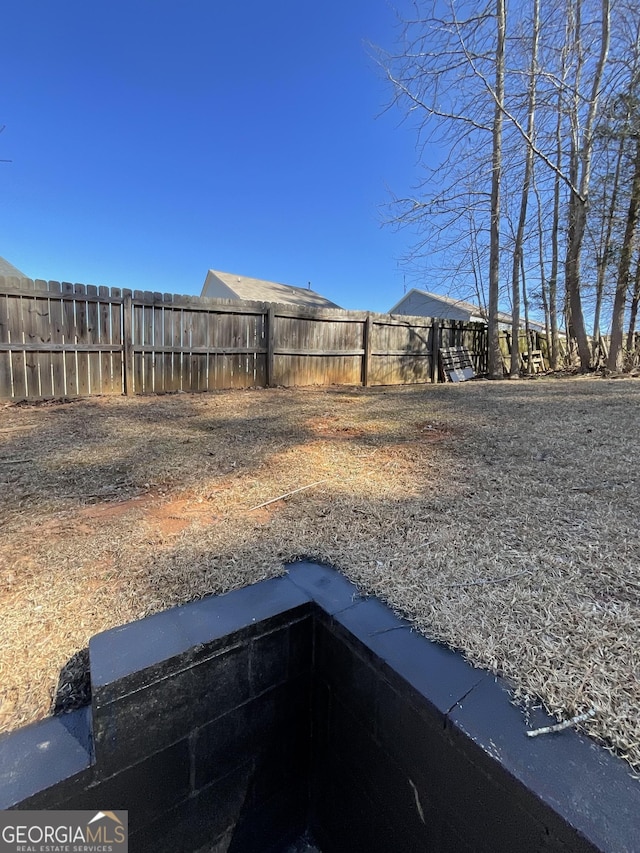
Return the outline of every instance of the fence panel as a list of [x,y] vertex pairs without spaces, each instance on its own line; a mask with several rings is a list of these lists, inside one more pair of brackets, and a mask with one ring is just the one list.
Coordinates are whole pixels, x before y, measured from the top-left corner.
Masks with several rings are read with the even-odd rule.
[[177,390],[192,391],[251,387],[265,384],[266,360],[265,325],[265,309],[237,303],[231,307],[229,301],[202,300],[198,298],[136,291],[132,299],[132,323],[131,336],[133,383],[136,394]]
[[305,312],[296,317],[296,312],[282,306],[275,306],[274,317],[274,372],[273,383],[280,385],[302,385],[361,384],[363,371],[365,315],[349,316],[348,311],[333,315],[326,311],[319,311],[317,317]]
[[[110,296],[108,288],[35,280],[0,277],[0,397],[15,399],[31,399],[80,396],[102,393],[122,393],[121,360],[122,339],[119,320],[121,308],[118,299]],[[117,322],[111,320],[112,313]]]
[[432,378],[432,346],[433,324],[431,320],[412,318],[406,321],[389,318],[372,319],[371,352],[369,375],[369,385],[416,384],[430,382]]

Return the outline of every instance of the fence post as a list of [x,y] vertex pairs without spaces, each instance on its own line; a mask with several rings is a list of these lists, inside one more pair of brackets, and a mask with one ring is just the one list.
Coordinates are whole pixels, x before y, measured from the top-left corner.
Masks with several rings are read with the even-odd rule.
[[123,290],[123,350],[124,378],[125,394],[130,397],[135,393],[134,384],[134,367],[132,331],[132,295],[130,290]]
[[439,380],[439,367],[438,363],[440,343],[440,320],[435,318],[432,321],[431,361],[431,384],[437,384]]
[[267,328],[266,332],[267,344],[266,377],[266,386],[271,388],[274,384],[275,351],[275,310],[273,305],[269,305],[267,311]]
[[363,350],[362,373],[362,383],[364,387],[369,387],[370,383],[372,338],[372,319],[370,314],[367,315],[363,328]]

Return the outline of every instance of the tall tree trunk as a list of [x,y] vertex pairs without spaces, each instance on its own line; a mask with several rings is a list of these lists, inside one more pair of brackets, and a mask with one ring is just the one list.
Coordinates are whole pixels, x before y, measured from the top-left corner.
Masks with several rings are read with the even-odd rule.
[[593,339],[594,352],[598,345],[600,337],[600,320],[606,270],[611,249],[612,235],[619,188],[622,163],[626,138],[623,133],[618,149],[611,196],[607,218],[605,233],[597,260],[596,299],[594,314]]
[[[532,145],[527,144],[526,149],[524,173],[518,222],[515,239],[512,270],[512,340],[517,342],[519,337],[520,317],[520,287],[519,276],[520,270],[523,265],[523,247],[529,194],[532,177],[534,152]],[[533,22],[531,60],[529,75],[527,115],[527,138],[533,141],[535,121],[537,64],[539,29],[539,0],[534,0],[533,7]],[[518,378],[520,369],[519,346],[512,346],[510,369],[510,378]],[[523,291],[526,286],[523,279]]]
[[635,335],[636,323],[640,298],[640,253],[636,262],[636,266],[633,295],[630,308],[629,325],[627,337],[627,349],[630,353],[635,351]]
[[602,11],[600,53],[593,79],[588,109],[580,146],[578,146],[579,122],[579,92],[583,55],[580,14],[581,10],[581,0],[577,0],[574,36],[574,46],[577,58],[575,92],[571,118],[572,124],[571,158],[570,173],[573,186],[578,186],[578,192],[571,191],[569,208],[568,241],[565,269],[565,280],[569,321],[569,334],[576,341],[582,371],[588,370],[591,365],[591,353],[585,327],[581,294],[580,260],[587,219],[587,208],[593,147],[593,131],[598,105],[601,82],[608,55],[610,38],[610,0],[602,0]]
[[538,248],[541,294],[545,319],[546,357],[549,364],[550,362],[552,336],[551,331],[548,285],[546,277],[545,255],[544,246],[543,211],[542,200],[535,179],[533,172],[532,175],[532,185],[537,202],[538,240]]
[[496,0],[496,13],[497,35],[495,75],[495,105],[493,122],[492,143],[491,215],[490,228],[489,298],[488,315],[488,370],[490,379],[503,378],[503,368],[499,340],[498,314],[499,294],[500,205],[500,192],[502,165],[502,112],[504,104],[504,61],[506,25],[506,17],[505,0]]
[[567,296],[568,324],[568,333],[577,346],[581,369],[585,371],[591,367],[591,351],[587,337],[582,306],[580,271],[580,259],[586,223],[586,206],[583,200],[574,197],[569,207],[568,246],[565,268],[565,276]]
[[[580,90],[582,67],[584,61],[581,43],[581,0],[577,0],[574,7],[573,0],[566,0],[568,29],[573,31],[573,43],[570,50],[575,57],[575,69],[572,93],[572,104],[569,113],[570,141],[568,172],[571,186],[577,188],[579,175],[578,151],[579,147],[579,122]],[[575,246],[577,195],[577,189],[570,192],[567,208],[567,232],[565,266],[565,296],[564,311],[567,336],[568,354],[572,356],[575,349],[576,333],[574,328],[571,299],[571,288],[576,288],[576,272],[570,269],[571,263],[570,258]],[[579,288],[579,274],[578,272],[577,284]]]
[[521,258],[522,297],[524,311],[526,340],[527,344],[527,373],[530,375],[533,371],[533,354],[532,339],[529,318],[529,308],[524,259],[523,255]]
[[[551,247],[552,253],[549,283],[549,313],[551,332],[551,352],[550,365],[552,370],[558,370],[560,358],[560,344],[558,322],[558,311],[557,288],[559,264],[559,231],[560,209],[560,193],[561,179],[559,171],[562,167],[563,140],[562,135],[562,94],[559,90],[557,99],[556,144],[556,163],[558,170],[554,176],[553,213],[551,235]],[[564,66],[566,61],[563,57],[563,80],[566,72]]]
[[620,257],[616,283],[616,290],[612,314],[611,338],[607,366],[608,370],[619,370],[622,366],[622,344],[626,298],[629,282],[629,274],[640,205],[640,133],[636,140],[636,147],[633,178],[624,237]]

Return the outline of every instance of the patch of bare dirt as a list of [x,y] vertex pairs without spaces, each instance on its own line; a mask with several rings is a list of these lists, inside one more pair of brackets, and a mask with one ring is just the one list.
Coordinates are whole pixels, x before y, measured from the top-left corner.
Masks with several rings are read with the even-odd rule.
[[342,422],[340,418],[334,415],[311,419],[304,424],[311,432],[319,436],[326,437],[347,439],[357,437],[361,437],[366,434],[364,430],[353,425]]
[[454,429],[451,425],[435,423],[430,421],[415,423],[415,427],[423,440],[427,441],[436,442],[455,437],[462,434],[461,430]]

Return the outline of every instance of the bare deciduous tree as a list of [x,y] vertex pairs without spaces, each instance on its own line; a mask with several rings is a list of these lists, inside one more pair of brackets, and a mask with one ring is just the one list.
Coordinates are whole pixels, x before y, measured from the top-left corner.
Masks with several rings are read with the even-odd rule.
[[[526,273],[528,290],[543,301],[553,368],[560,366],[561,316],[584,371],[592,366],[592,348],[586,332],[586,319],[593,320],[596,339],[613,306],[606,280],[615,243],[627,245],[618,225],[622,205],[629,204],[629,151],[615,136],[602,136],[600,117],[623,86],[633,35],[640,28],[640,8],[626,0],[558,0],[542,8],[538,0],[515,0],[507,17],[506,0],[486,0],[490,5],[479,8],[469,0],[413,0],[414,15],[406,22],[400,51],[381,60],[407,120],[415,122],[423,178],[412,195],[395,199],[395,223],[413,228],[418,236],[411,259],[427,258],[432,273],[441,257],[437,289],[472,295],[488,307],[490,376],[503,376],[497,319],[500,303],[510,293],[513,348],[509,374],[518,376],[519,360],[516,346]],[[625,258],[628,281],[633,245],[629,244]],[[616,305],[619,326],[625,315],[619,299]],[[513,222],[511,241],[501,226]],[[534,210],[528,200],[532,188],[537,200]],[[606,202],[598,195],[606,182]],[[511,269],[509,285],[502,271]],[[604,173],[608,162],[613,177]],[[600,202],[592,205],[593,192]]]

